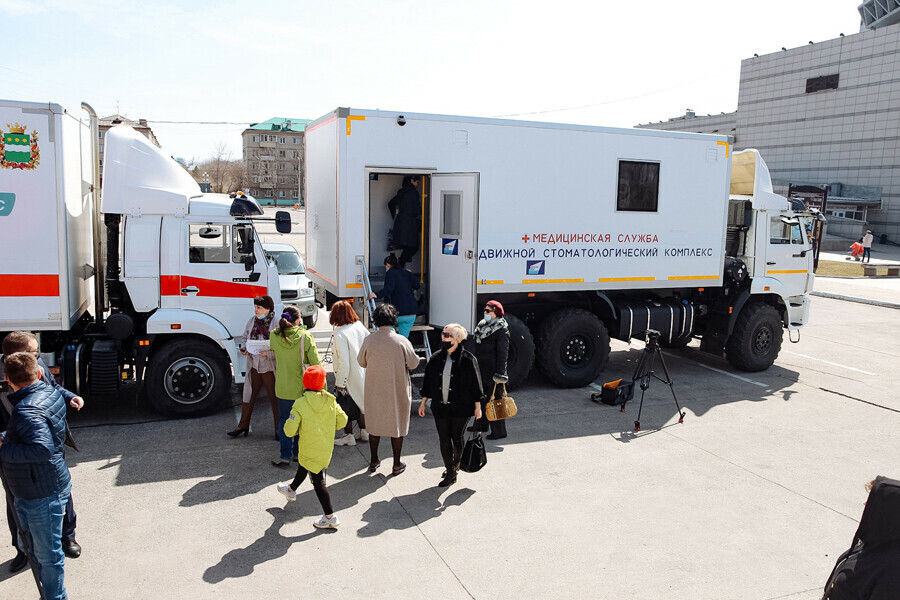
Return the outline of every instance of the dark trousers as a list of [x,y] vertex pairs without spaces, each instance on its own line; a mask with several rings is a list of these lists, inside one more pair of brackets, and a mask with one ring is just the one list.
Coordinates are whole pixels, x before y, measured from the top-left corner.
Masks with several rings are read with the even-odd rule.
[[398,259],[398,267],[403,268],[406,263],[408,263],[417,252],[419,248],[416,246],[402,246],[402,251]]
[[[62,530],[62,540],[67,541],[74,540],[77,516],[75,512],[71,494],[69,496],[65,509],[65,513]],[[17,532],[14,518],[12,514],[12,504],[8,502],[6,508],[8,526],[11,534],[12,547],[17,547]]]
[[457,468],[463,448],[463,437],[468,417],[439,417],[435,416],[435,423],[439,438],[440,450],[445,467],[450,474]]
[[290,484],[290,488],[296,492],[299,487],[303,482],[308,473],[316,494],[325,514],[329,515],[334,513],[329,494],[325,484],[325,469],[317,473],[310,473],[302,465],[298,465],[298,470],[292,483]]
[[862,261],[867,261],[867,259],[870,260],[870,254],[871,248],[865,248],[864,246]]

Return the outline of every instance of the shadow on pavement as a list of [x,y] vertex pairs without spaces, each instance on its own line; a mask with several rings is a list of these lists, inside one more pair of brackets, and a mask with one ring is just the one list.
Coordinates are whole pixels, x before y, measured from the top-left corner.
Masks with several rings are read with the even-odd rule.
[[373,537],[390,530],[402,530],[418,526],[431,519],[439,516],[448,508],[462,505],[468,499],[475,494],[474,490],[467,488],[456,489],[441,502],[440,496],[447,490],[443,488],[430,487],[413,494],[397,496],[388,501],[376,501],[362,514],[362,520],[365,524],[357,532],[358,537]]

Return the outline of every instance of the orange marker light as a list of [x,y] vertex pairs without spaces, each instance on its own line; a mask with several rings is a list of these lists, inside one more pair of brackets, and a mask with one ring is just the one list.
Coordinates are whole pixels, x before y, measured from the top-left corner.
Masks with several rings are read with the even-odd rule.
[[536,294],[534,293],[528,293],[527,296],[530,297],[535,297]]
[[180,330],[181,328],[181,324],[171,324],[170,327],[170,329],[175,330]]

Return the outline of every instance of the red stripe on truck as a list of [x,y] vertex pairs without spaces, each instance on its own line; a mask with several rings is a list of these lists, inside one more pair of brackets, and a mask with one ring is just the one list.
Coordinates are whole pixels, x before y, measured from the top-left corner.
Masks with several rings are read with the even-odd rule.
[[55,297],[59,296],[59,275],[18,274],[16,275],[0,275],[0,297]]
[[[163,275],[160,279],[160,294],[166,296],[185,296],[194,295],[201,297],[246,298],[254,298],[258,296],[267,295],[268,291],[266,287],[234,282],[208,279],[187,276]],[[195,287],[199,290],[196,294],[188,293],[182,293],[182,288]]]

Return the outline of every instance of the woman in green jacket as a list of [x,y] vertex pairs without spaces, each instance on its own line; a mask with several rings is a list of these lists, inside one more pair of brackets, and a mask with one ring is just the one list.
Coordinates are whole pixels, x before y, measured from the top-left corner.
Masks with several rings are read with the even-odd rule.
[[295,478],[290,484],[286,483],[278,484],[276,489],[290,501],[296,501],[296,491],[309,474],[316,493],[324,512],[323,516],[314,523],[315,527],[322,529],[336,529],[341,523],[334,513],[325,482],[326,469],[330,462],[334,447],[333,440],[335,431],[344,427],[347,422],[347,416],[337,404],[333,395],[324,390],[326,378],[325,370],[320,366],[316,365],[308,368],[303,377],[303,384],[306,390],[294,403],[284,427],[284,433],[290,437],[299,435],[298,468]]
[[321,365],[313,336],[304,327],[300,326],[301,316],[299,310],[294,306],[286,306],[281,316],[278,329],[274,330],[270,336],[270,346],[275,354],[276,364],[276,373],[275,392],[278,399],[280,456],[272,461],[272,465],[281,466],[297,459],[298,445],[296,437],[285,436],[284,425],[288,418],[294,401],[305,393],[302,379],[305,367],[313,365]]

